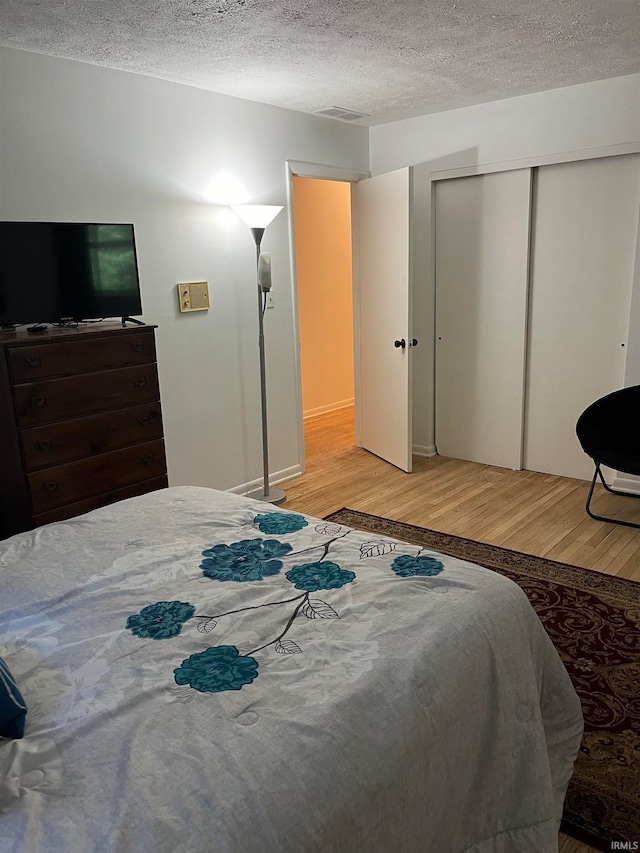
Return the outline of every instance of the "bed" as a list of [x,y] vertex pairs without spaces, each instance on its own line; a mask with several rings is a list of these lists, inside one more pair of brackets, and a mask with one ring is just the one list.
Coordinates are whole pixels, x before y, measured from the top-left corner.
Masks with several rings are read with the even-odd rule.
[[449,556],[199,486],[161,490],[0,542],[0,650],[28,705],[24,738],[0,741],[0,835],[2,850],[51,853],[205,851],[301,853],[421,851],[437,853],[555,851],[563,801],[582,733],[581,707],[561,662],[520,587],[496,573]]

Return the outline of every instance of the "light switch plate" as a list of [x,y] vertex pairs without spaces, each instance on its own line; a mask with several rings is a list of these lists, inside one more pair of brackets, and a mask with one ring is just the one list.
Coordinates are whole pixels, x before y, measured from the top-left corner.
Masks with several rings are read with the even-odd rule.
[[181,313],[189,312],[206,310],[210,309],[208,282],[198,282],[178,283],[177,288],[179,307]]

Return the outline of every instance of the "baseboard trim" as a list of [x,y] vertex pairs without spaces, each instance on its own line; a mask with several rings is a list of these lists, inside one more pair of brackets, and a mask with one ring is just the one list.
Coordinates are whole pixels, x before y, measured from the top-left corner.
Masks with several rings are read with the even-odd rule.
[[425,457],[432,457],[437,455],[436,445],[427,446],[413,445],[412,450],[413,455]]
[[[303,473],[301,465],[298,464],[271,474],[269,478],[270,485],[274,486],[300,475]],[[243,495],[263,485],[263,479],[262,477],[253,481],[225,490],[238,495]]]
[[306,420],[309,418],[354,406],[354,397],[311,409],[303,412],[303,419]]
[[624,477],[615,477],[611,487],[617,490],[634,494],[640,493],[640,478],[636,478],[629,476]]

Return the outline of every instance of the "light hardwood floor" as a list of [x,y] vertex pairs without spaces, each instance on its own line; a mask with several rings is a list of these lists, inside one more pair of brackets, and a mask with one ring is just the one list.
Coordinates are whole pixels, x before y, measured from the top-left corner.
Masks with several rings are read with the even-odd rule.
[[[516,471],[441,457],[413,457],[413,474],[406,474],[354,444],[353,409],[343,409],[305,421],[306,473],[283,484],[287,494],[286,508],[322,517],[343,506],[603,572],[640,581],[640,530],[594,521],[587,516],[584,509],[589,484],[585,481],[527,471]],[[609,495],[598,485],[594,505],[597,511],[640,523],[640,500]]]
[[[584,509],[589,484],[583,481],[526,471],[515,471],[440,457],[415,457],[413,474],[405,474],[377,457],[354,445],[353,408],[308,419],[305,423],[306,474],[284,484],[287,494],[286,508],[322,517],[343,506],[587,568],[592,570],[640,581],[640,530],[594,521],[587,516]],[[640,523],[640,500],[611,496],[598,486],[596,511]],[[594,849],[561,834],[559,853],[597,853]]]

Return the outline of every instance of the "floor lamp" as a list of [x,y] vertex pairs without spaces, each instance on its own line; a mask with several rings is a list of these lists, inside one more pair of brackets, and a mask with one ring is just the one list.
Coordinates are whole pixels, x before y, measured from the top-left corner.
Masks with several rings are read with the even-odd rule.
[[264,313],[266,306],[267,293],[271,288],[271,279],[270,264],[263,255],[261,260],[261,242],[265,229],[283,208],[279,206],[265,205],[234,205],[233,210],[250,229],[256,245],[256,268],[258,297],[259,341],[263,456],[263,486],[249,493],[249,497],[275,504],[281,504],[287,499],[284,491],[270,487],[269,480],[266,381],[264,337]]

